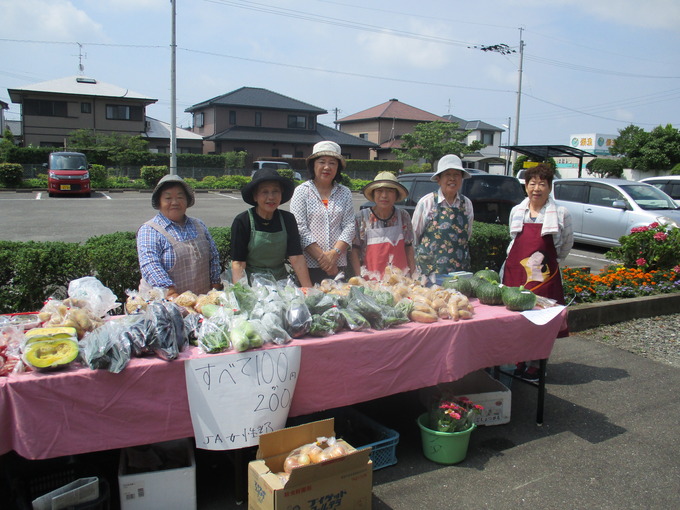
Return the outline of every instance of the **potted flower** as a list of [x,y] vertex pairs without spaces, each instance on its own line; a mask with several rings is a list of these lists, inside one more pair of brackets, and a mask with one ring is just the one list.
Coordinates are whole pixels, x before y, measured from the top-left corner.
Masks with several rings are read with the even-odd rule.
[[483,407],[475,404],[466,397],[444,397],[436,400],[430,411],[421,415],[417,421],[420,429],[424,455],[430,460],[443,464],[455,464],[465,459],[469,443],[470,434],[476,427],[474,416],[481,413]]

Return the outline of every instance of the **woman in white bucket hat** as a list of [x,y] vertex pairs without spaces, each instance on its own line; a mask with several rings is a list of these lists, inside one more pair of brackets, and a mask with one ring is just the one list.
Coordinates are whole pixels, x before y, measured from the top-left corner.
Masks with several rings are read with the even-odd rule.
[[421,198],[415,208],[412,220],[416,249],[416,262],[421,272],[426,275],[436,274],[443,275],[456,271],[470,271],[469,240],[471,236],[474,216],[472,202],[460,192],[463,180],[471,175],[463,168],[461,160],[458,156],[451,154],[442,157],[438,162],[437,170],[430,179],[439,184],[439,190],[428,194]]
[[363,209],[356,214],[355,233],[350,259],[354,274],[359,276],[363,265],[369,278],[378,278],[382,277],[386,267],[390,265],[412,275],[415,271],[415,264],[413,242],[413,231],[410,217],[407,211],[396,207],[395,202],[403,200],[408,196],[408,191],[391,172],[381,172],[376,175],[375,179],[364,188],[363,193],[366,198],[376,204],[372,207]]
[[354,236],[354,211],[351,192],[347,187],[339,183],[342,171],[347,164],[338,144],[331,141],[322,141],[314,145],[312,154],[306,159],[311,179],[296,187],[289,210],[295,215],[312,283],[320,283],[323,279],[335,277],[346,270],[347,262],[347,252]]

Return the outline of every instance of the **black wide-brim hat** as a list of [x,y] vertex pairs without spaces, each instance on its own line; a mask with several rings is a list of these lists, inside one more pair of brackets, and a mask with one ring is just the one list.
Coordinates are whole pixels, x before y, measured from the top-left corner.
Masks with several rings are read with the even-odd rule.
[[250,205],[256,206],[257,203],[254,199],[254,194],[259,184],[269,181],[277,182],[281,185],[282,195],[281,204],[288,202],[292,197],[295,188],[295,184],[292,179],[280,175],[275,169],[269,168],[264,168],[257,171],[252,178],[252,180],[242,188],[241,193],[243,200]]

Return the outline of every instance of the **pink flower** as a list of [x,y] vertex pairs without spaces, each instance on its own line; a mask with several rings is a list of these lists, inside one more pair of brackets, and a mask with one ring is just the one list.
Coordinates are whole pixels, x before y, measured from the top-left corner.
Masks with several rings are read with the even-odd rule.
[[660,224],[657,222],[655,222],[651,224],[650,223],[649,228],[653,229],[659,227]]
[[654,239],[658,241],[664,241],[667,239],[668,235],[664,232],[659,232],[653,235]]
[[645,258],[640,258],[636,260],[636,264],[639,266],[644,266],[647,262]]
[[672,270],[677,273],[680,273],[680,265],[675,265],[677,266],[674,266]]

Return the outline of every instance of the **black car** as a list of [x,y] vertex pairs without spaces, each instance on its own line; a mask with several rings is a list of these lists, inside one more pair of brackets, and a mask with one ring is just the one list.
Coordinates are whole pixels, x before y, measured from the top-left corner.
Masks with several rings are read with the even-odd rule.
[[[508,224],[511,209],[525,198],[524,189],[518,180],[512,176],[486,174],[486,172],[472,172],[470,178],[463,180],[461,192],[470,199],[473,205],[475,221],[490,223]],[[398,175],[398,181],[408,189],[409,193],[406,199],[395,204],[399,207],[405,208],[412,217],[417,202],[425,195],[439,189],[439,184],[430,180],[433,173],[414,173]],[[361,209],[373,206],[373,202],[367,202],[361,205]]]

